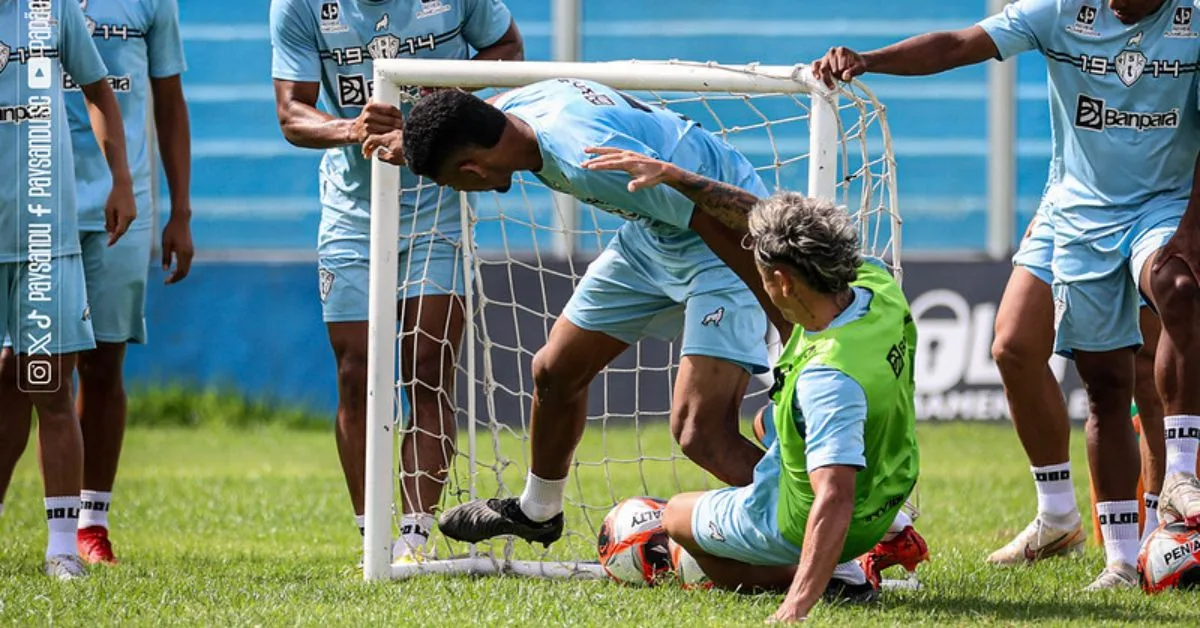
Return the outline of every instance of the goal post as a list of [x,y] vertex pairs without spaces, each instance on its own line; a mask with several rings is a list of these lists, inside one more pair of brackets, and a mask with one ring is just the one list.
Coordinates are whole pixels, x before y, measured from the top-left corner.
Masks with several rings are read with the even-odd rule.
[[[682,457],[665,421],[679,348],[638,343],[593,384],[586,441],[573,465],[568,493],[567,534],[546,552],[501,539],[471,547],[438,539],[438,559],[414,564],[392,564],[392,543],[399,511],[398,444],[408,426],[399,415],[398,337],[396,300],[401,228],[401,170],[376,158],[372,160],[366,485],[363,573],[366,580],[407,577],[421,573],[507,573],[553,577],[604,577],[595,560],[595,527],[615,502],[633,495],[716,488],[715,482]],[[883,107],[864,85],[856,81],[832,91],[814,79],[806,66],[726,65],[677,61],[629,61],[586,63],[376,59],[373,99],[401,106],[422,88],[508,89],[561,77],[596,81],[689,116],[746,154],[770,188],[801,189],[844,206],[858,218],[864,253],[884,258],[899,278],[900,217],[896,209],[895,165]],[[527,467],[528,405],[533,390],[528,361],[543,343],[564,299],[621,221],[587,205],[569,219],[554,215],[570,205],[554,202],[553,194],[527,173],[518,176],[509,194],[461,194],[462,237],[459,264],[464,290],[465,329],[452,398],[459,437],[442,500],[444,507],[468,498],[510,495],[520,490]],[[562,257],[564,240],[572,242],[577,256]],[[766,398],[761,384],[751,396]]]

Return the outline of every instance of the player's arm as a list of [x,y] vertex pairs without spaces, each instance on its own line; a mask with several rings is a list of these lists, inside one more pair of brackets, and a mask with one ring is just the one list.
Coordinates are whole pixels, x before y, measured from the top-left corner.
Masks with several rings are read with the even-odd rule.
[[867,409],[865,393],[861,385],[842,372],[825,367],[815,367],[800,373],[794,402],[805,422],[805,453],[808,477],[813,489],[814,501],[808,517],[801,555],[796,574],[775,617],[797,619],[804,618],[826,589],[843,549],[853,515],[856,473],[867,464],[865,457],[864,431]]
[[833,88],[835,79],[845,81],[868,72],[882,74],[914,76],[935,74],[959,67],[976,64],[993,58],[1003,60],[1025,51],[1040,47],[1053,29],[1059,13],[1059,0],[1016,0],[1002,11],[969,28],[918,35],[886,47],[860,54],[846,47],[833,47],[820,59],[812,63],[814,77]]
[[[190,187],[191,165],[190,118],[182,87],[181,75],[186,68],[179,29],[178,6],[176,0],[159,0],[154,19],[146,35],[150,82],[153,99],[154,122],[170,198],[170,214],[162,233],[162,267],[168,274],[165,283],[172,284],[182,280],[189,274],[194,248],[190,228]],[[172,261],[176,267],[171,270]]]
[[743,234],[747,232],[747,218],[750,211],[759,200],[757,196],[734,186],[690,172],[673,164],[633,151],[607,147],[589,147],[584,151],[596,156],[584,162],[583,167],[590,170],[614,170],[627,172],[631,177],[627,187],[630,193],[657,185],[666,185],[680,192],[700,210],[736,232]]
[[849,528],[854,506],[855,483],[857,468],[845,465],[835,465],[817,468],[808,475],[814,492],[814,500],[809,516],[796,575],[782,602],[772,618],[781,621],[795,621],[804,619],[823,594],[838,563]]
[[61,4],[60,26],[61,32],[60,54],[63,68],[81,88],[87,107],[90,123],[98,145],[104,156],[112,176],[112,188],[105,206],[106,230],[109,234],[109,245],[114,244],[128,229],[137,215],[132,178],[128,165],[123,121],[115,95],[106,78],[107,70],[88,32],[80,5],[72,1]]

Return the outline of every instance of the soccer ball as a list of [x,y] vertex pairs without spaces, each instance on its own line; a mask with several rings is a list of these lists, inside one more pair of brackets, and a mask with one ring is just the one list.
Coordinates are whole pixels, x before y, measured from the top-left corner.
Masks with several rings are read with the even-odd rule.
[[1200,530],[1189,528],[1181,522],[1163,524],[1153,532],[1143,545],[1138,561],[1138,570],[1143,590],[1148,593],[1156,593],[1173,588],[1182,589],[1200,587]]
[[629,585],[652,586],[662,576],[671,571],[671,560],[668,545],[668,537],[662,525],[662,517],[666,504],[664,500],[648,497],[633,497],[621,501],[608,513],[600,527],[597,543],[600,563],[606,574],[615,581]]
[[669,550],[672,564],[676,575],[684,589],[711,589],[714,585],[687,550],[672,539],[669,543]]

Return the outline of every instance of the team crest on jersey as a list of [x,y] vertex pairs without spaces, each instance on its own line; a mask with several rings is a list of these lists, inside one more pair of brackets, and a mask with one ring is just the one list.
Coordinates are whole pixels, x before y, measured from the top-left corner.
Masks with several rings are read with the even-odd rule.
[[441,0],[421,0],[421,7],[416,16],[417,20],[438,15],[450,11],[451,7]]
[[390,34],[385,34],[373,38],[367,45],[367,51],[373,59],[392,59],[397,57],[400,49],[401,41],[397,36]]
[[322,2],[319,12],[320,23],[319,28],[322,33],[337,33],[346,32],[350,29],[341,20],[341,13],[340,4],[338,1]]
[[1089,36],[1097,36],[1100,34],[1094,29],[1094,24],[1098,14],[1098,10],[1092,6],[1085,4],[1080,7],[1076,17],[1074,23],[1066,28],[1067,31],[1075,34]]
[[1163,37],[1172,38],[1191,39],[1200,36],[1200,34],[1193,31],[1192,26],[1194,11],[1194,7],[1176,7],[1174,12],[1170,29]]
[[1114,64],[1118,78],[1126,87],[1130,87],[1140,79],[1148,62],[1147,57],[1140,51],[1135,48],[1141,44],[1143,32],[1139,32],[1126,43],[1128,47],[1115,57]]
[[385,31],[389,28],[390,22],[390,18],[388,13],[384,13],[380,20],[374,25],[374,32],[381,32]]
[[2,41],[0,41],[0,73],[2,73],[8,64],[11,51],[10,47]]

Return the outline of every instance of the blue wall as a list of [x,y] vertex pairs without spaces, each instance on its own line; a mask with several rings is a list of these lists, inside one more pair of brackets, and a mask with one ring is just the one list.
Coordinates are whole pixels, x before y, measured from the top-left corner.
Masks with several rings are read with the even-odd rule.
[[[315,175],[320,153],[287,146],[278,129],[273,106],[266,0],[185,0],[180,3],[189,68],[185,81],[194,130],[193,211],[197,249],[207,258],[313,259],[319,213]],[[163,287],[159,270],[153,268],[149,304],[150,346],[130,348],[130,378],[144,385],[167,381],[235,386],[250,393],[330,410],[334,402],[333,361],[320,317],[313,262],[284,263],[200,263],[183,285]],[[762,0],[752,3],[705,0],[585,0],[583,55],[588,60],[671,58],[783,64],[811,61],[833,44],[869,49],[926,30],[964,27],[985,16],[985,0],[903,2]],[[980,249],[985,243],[986,93],[983,66],[920,79],[868,77],[868,83],[887,106],[895,140],[907,253]],[[1036,205],[1046,171],[1049,131],[1042,61],[1029,54],[1019,61],[1018,190],[1022,226]],[[549,0],[507,0],[524,32],[529,59],[549,59],[550,46]],[[481,230],[481,245],[495,244],[496,231]]]

